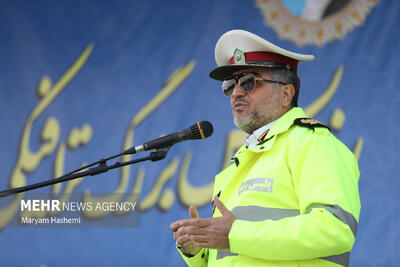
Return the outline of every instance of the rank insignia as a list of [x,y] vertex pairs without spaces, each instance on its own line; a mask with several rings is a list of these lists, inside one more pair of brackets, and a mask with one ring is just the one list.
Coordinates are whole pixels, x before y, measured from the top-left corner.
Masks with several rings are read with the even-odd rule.
[[237,47],[234,51],[233,57],[234,61],[234,63],[235,65],[240,64],[245,64],[245,58],[244,54],[242,50],[238,48]]
[[294,124],[305,127],[312,129],[314,132],[315,128],[316,127],[323,127],[328,129],[329,131],[330,129],[330,128],[324,124],[314,119],[308,118],[298,118],[294,120]]

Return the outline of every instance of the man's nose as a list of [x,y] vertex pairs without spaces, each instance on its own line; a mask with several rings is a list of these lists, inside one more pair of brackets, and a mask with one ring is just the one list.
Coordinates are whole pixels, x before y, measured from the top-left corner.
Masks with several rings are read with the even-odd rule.
[[236,83],[236,84],[232,92],[232,95],[231,96],[235,98],[240,96],[244,96],[246,93],[240,88],[239,83]]

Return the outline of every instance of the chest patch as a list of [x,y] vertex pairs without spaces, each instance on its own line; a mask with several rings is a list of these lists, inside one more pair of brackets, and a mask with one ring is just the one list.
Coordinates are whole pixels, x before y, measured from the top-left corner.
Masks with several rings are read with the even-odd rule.
[[238,194],[239,196],[242,192],[249,191],[256,191],[268,193],[271,193],[273,189],[273,185],[274,179],[272,178],[253,178],[242,183],[239,189]]

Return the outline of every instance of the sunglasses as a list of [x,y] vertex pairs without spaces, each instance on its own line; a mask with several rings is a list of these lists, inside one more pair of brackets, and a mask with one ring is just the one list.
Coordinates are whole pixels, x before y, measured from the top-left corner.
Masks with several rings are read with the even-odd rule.
[[265,79],[257,77],[255,76],[258,74],[252,73],[244,73],[234,76],[230,79],[223,81],[222,87],[223,91],[226,96],[231,96],[232,93],[236,84],[239,83],[240,88],[245,92],[250,92],[255,89],[257,81],[261,81],[280,84],[283,85],[287,85],[287,83],[282,82],[278,81]]

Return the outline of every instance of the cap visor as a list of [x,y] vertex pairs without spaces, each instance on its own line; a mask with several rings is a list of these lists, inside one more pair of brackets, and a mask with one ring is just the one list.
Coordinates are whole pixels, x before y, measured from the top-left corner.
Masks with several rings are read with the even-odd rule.
[[210,72],[209,76],[214,79],[217,80],[223,81],[228,79],[228,78],[232,77],[233,73],[245,69],[266,69],[277,68],[277,66],[263,65],[249,64],[245,64],[247,65],[234,65],[217,67],[217,68]]

